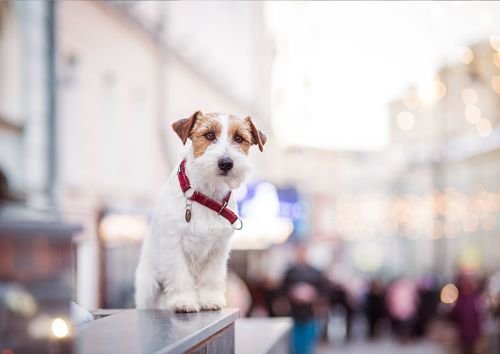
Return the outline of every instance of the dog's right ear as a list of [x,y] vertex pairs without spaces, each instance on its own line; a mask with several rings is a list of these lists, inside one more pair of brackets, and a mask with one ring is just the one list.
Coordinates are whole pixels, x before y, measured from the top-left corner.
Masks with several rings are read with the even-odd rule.
[[177,134],[180,138],[183,144],[185,145],[187,140],[190,135],[193,126],[197,119],[203,115],[201,111],[196,111],[195,113],[188,118],[178,120],[172,124],[172,128]]

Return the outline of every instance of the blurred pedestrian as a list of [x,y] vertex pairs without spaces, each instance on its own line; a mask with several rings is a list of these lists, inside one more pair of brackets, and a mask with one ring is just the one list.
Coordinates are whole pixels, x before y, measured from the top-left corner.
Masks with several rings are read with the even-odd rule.
[[430,274],[425,276],[420,279],[418,290],[419,302],[415,327],[415,333],[417,337],[421,337],[425,335],[430,322],[431,322],[435,315],[439,304],[439,289],[437,277],[434,275]]
[[500,271],[498,271],[489,278],[486,291],[487,295],[488,302],[488,306],[491,324],[491,329],[488,334],[489,340],[489,345],[493,351],[500,352],[500,285]]
[[417,290],[415,283],[411,279],[401,278],[390,285],[387,291],[386,305],[391,321],[394,334],[398,337],[398,339],[404,342],[412,338],[413,332],[413,326],[415,321],[417,310],[418,301]]
[[476,279],[473,274],[463,273],[459,275],[457,283],[458,291],[458,296],[455,304],[451,312],[451,318],[456,323],[463,354],[473,354],[478,341],[481,336],[483,331],[482,327],[481,310],[481,293]]
[[385,300],[384,287],[380,280],[375,279],[370,282],[369,289],[365,301],[365,312],[368,323],[368,335],[370,339],[374,339],[377,335],[380,320],[386,315]]
[[489,305],[489,309],[494,318],[500,318],[500,270],[490,277],[488,283],[487,288],[487,292]]
[[6,174],[0,166],[0,206],[4,205],[2,204],[7,204],[15,202],[19,202],[23,201],[22,195],[17,194],[19,193],[14,193],[10,187],[7,175]]
[[336,282],[332,282],[330,289],[330,307],[332,311],[336,309],[342,309],[342,315],[345,327],[345,335],[344,340],[349,341],[351,337],[352,331],[352,321],[354,313],[354,309],[350,297],[346,288],[341,284]]
[[296,258],[295,262],[286,272],[283,282],[282,289],[290,304],[291,309],[291,313],[294,323],[292,334],[292,350],[294,354],[309,354],[314,353],[314,347],[319,334],[317,321],[315,315],[315,308],[321,301],[327,290],[328,282],[321,272],[307,263],[307,249],[303,244],[296,247]]

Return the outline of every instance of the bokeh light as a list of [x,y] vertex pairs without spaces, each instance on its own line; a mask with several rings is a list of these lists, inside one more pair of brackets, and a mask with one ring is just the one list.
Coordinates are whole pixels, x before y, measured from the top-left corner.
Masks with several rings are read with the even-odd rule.
[[491,80],[491,86],[496,93],[499,94],[500,94],[500,76],[493,76]]
[[69,328],[68,324],[64,319],[60,318],[56,318],[52,321],[51,326],[51,330],[53,335],[57,338],[63,338],[69,335]]
[[396,120],[397,118],[397,123],[400,129],[406,131],[410,130],[414,127],[415,123],[415,118],[413,114],[407,111],[403,111],[398,114]]
[[492,54],[493,60],[492,58],[494,65],[498,68],[500,68],[500,52],[496,52]]
[[438,79],[434,79],[432,80],[423,80],[417,85],[418,95],[421,101],[425,104],[430,105],[443,98],[446,94],[447,90],[446,86],[443,82]]
[[492,132],[492,125],[490,120],[483,118],[477,123],[476,128],[478,133],[481,137],[485,137],[489,136]]
[[500,51],[500,36],[498,35],[491,35],[489,38],[489,40],[491,47],[497,51]]
[[459,294],[459,290],[458,289],[454,284],[450,283],[448,283],[441,289],[440,296],[440,301],[446,304],[451,304],[455,303],[457,299]]
[[125,214],[107,214],[102,219],[99,228],[100,237],[104,239],[109,244],[117,244],[125,242],[134,242],[141,241],[147,233],[148,227],[148,222],[147,218],[141,215]]
[[381,268],[383,264],[384,258],[383,251],[380,246],[374,243],[369,244],[361,244],[356,246],[353,252],[353,261],[355,266],[360,270],[366,272],[374,272]]
[[468,122],[472,124],[477,124],[481,119],[481,112],[479,108],[477,106],[473,105],[467,105],[465,108],[465,116]]
[[468,47],[459,47],[458,50],[458,57],[461,62],[465,64],[469,64],[473,61],[474,57],[474,54],[472,50]]

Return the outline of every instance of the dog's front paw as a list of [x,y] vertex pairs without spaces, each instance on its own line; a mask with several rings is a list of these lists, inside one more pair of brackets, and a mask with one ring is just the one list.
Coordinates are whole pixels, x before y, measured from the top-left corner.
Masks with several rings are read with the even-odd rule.
[[210,311],[214,311],[222,309],[225,305],[226,301],[225,302],[225,297],[223,292],[203,292],[199,294],[200,301],[199,299],[200,306],[202,310]]
[[200,312],[200,306],[196,303],[180,302],[175,304],[171,307],[175,312],[186,313]]
[[196,296],[189,294],[179,294],[174,296],[173,296],[168,300],[167,304],[167,308],[168,308],[176,312],[181,312],[185,313],[196,312],[200,311],[200,306],[197,302]]
[[221,303],[207,303],[201,305],[201,310],[206,311],[217,311],[223,308],[225,304]]

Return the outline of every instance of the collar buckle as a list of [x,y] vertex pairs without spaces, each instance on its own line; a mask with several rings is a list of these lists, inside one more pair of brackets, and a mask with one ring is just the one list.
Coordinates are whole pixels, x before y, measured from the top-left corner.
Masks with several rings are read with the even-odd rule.
[[184,197],[188,200],[191,200],[192,195],[193,197],[194,192],[195,192],[191,186],[192,185],[188,185],[187,189],[184,191],[183,192]]
[[226,199],[222,205],[221,209],[219,210],[218,214],[219,216],[226,207],[228,205],[228,201]]

